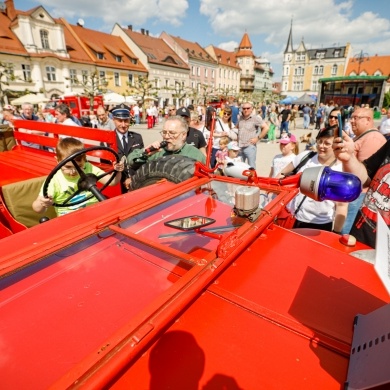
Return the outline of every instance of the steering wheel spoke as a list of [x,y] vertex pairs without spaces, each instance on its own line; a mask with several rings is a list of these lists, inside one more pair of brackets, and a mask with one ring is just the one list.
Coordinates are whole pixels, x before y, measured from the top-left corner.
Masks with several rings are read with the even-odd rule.
[[[53,206],[58,207],[69,207],[83,203],[94,197],[96,197],[98,201],[102,201],[106,199],[102,193],[107,186],[113,181],[116,175],[116,171],[112,169],[99,175],[95,175],[91,173],[85,173],[83,169],[77,164],[77,159],[82,155],[94,150],[104,150],[109,152],[114,155],[116,162],[119,162],[119,156],[113,149],[103,146],[96,146],[94,147],[86,148],[74,153],[59,163],[50,173],[46,179],[43,188],[43,196],[48,197],[48,191],[49,184],[55,175],[63,166],[69,162],[73,164],[80,177],[77,184],[77,190],[72,194],[62,203],[53,203]],[[90,192],[90,195],[82,199],[72,202],[71,201],[74,197],[84,191],[86,192]],[[100,180],[104,177],[111,174],[111,176],[103,186],[99,189],[96,184]]]
[[114,172],[116,172],[115,169],[112,169],[100,175],[96,176],[97,180],[98,181],[104,177],[113,173]]

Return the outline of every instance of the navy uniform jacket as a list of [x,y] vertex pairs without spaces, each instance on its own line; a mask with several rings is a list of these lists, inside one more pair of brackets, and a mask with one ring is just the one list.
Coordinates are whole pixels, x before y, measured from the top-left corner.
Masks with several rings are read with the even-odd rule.
[[[133,150],[138,149],[143,149],[144,145],[143,140],[141,134],[132,131],[128,131],[128,135],[127,139],[128,143],[126,151],[123,149],[122,140],[122,134],[119,138],[118,133],[116,131],[117,144],[118,150],[117,151],[120,160],[125,155],[126,159],[125,165],[126,163],[125,169],[122,174],[121,182],[123,183],[127,178],[135,173],[132,169],[127,166],[127,157]],[[122,192],[127,192],[127,191],[122,184]]]

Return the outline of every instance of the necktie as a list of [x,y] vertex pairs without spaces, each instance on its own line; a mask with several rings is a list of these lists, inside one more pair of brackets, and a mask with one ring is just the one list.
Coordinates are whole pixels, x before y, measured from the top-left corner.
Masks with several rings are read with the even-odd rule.
[[128,145],[126,134],[125,136],[124,134],[122,139],[124,151],[127,151]]

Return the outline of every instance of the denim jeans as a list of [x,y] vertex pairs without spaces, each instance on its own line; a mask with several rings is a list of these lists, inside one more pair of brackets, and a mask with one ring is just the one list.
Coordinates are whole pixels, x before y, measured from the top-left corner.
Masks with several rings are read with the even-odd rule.
[[289,127],[289,122],[287,121],[283,121],[285,122],[281,122],[280,129],[280,133],[284,132],[288,133]]
[[306,129],[309,127],[310,122],[310,118],[309,114],[304,114],[303,117],[303,128]]
[[361,206],[366,193],[361,193],[358,198],[354,201],[349,203],[348,206],[348,211],[347,216],[340,234],[349,234],[350,231],[352,227],[357,214]]
[[252,144],[244,148],[243,146],[241,149],[241,154],[243,162],[247,162],[250,166],[256,169],[256,160],[257,146]]

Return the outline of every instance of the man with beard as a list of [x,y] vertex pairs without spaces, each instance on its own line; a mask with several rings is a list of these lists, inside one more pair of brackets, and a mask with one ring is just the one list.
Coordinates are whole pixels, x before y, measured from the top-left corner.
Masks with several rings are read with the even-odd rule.
[[[145,149],[153,148],[155,151],[149,153],[147,159],[154,160],[163,156],[172,155],[180,155],[188,157],[201,162],[204,164],[206,161],[206,157],[200,150],[193,146],[186,143],[188,129],[188,125],[186,120],[180,116],[173,116],[166,119],[164,123],[163,129],[160,133],[165,141],[165,146],[161,147],[161,141],[155,141]],[[135,167],[136,163],[135,160],[139,161],[143,159],[144,150],[136,149],[129,154],[128,161],[130,167]],[[145,158],[143,162],[147,162]]]

